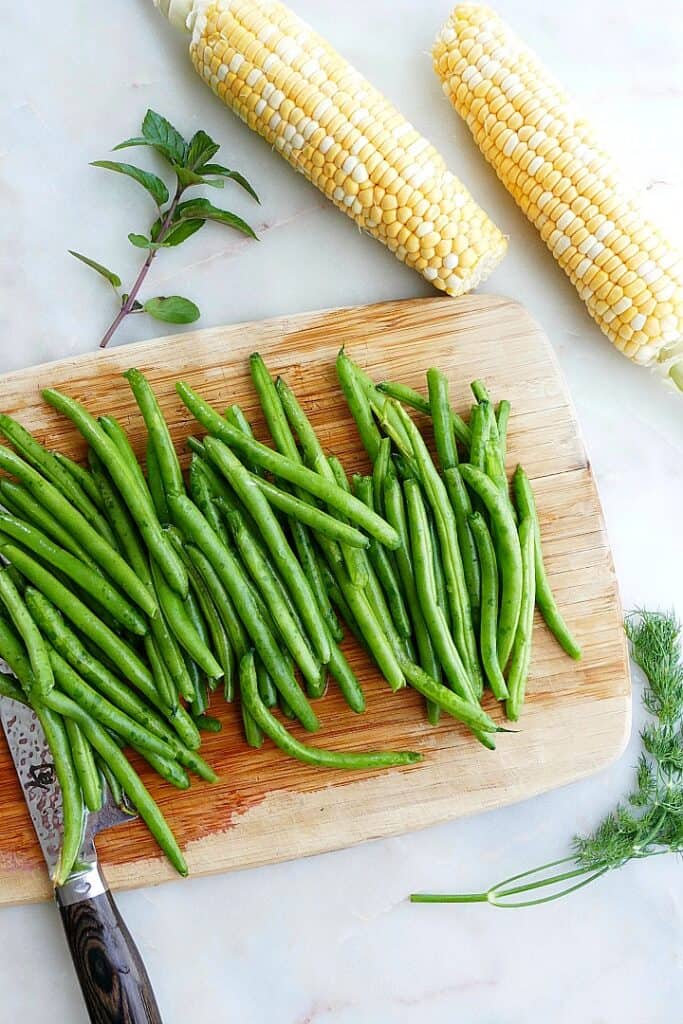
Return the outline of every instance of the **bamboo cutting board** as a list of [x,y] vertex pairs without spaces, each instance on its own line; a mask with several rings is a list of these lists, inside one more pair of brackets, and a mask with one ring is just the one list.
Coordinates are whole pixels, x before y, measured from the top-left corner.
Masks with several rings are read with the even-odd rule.
[[[618,591],[597,491],[569,398],[548,340],[521,306],[505,298],[475,294],[458,300],[438,298],[306,314],[201,331],[91,354],[0,378],[0,406],[53,447],[82,460],[85,448],[69,423],[40,401],[41,387],[60,386],[96,414],[113,413],[122,421],[139,453],[144,449],[143,424],[120,372],[134,364],[147,372],[158,394],[178,446],[196,428],[174,393],[174,381],[183,378],[220,409],[237,400],[265,438],[263,424],[248,378],[247,354],[260,349],[272,370],[286,375],[317,427],[324,446],[341,457],[348,471],[367,470],[366,458],[336,382],[333,360],[341,344],[378,380],[389,376],[422,389],[426,368],[436,364],[450,375],[454,405],[463,412],[471,403],[468,382],[483,377],[494,397],[511,399],[508,470],[521,461],[531,477],[537,497],[549,576],[562,609],[583,647],[584,659],[577,664],[562,653],[537,616],[527,704],[517,734],[500,734],[496,752],[485,751],[460,725],[444,716],[437,729],[427,725],[421,697],[408,689],[392,695],[353,640],[346,648],[367,692],[368,712],[359,720],[345,706],[333,684],[318,708],[324,727],[310,742],[339,749],[416,749],[426,756],[420,765],[382,773],[334,773],[292,762],[267,742],[259,753],[243,744],[238,712],[215,695],[211,709],[225,724],[221,735],[207,735],[203,752],[221,776],[216,787],[197,782],[182,794],[142,771],[185,849],[192,874],[199,875],[307,855],[421,827],[526,798],[585,776],[607,765],[622,752],[630,730],[630,679]],[[0,904],[44,899],[51,890],[5,744],[0,743]],[[133,887],[175,878],[142,824],[138,822],[103,835],[97,846],[113,887]]]

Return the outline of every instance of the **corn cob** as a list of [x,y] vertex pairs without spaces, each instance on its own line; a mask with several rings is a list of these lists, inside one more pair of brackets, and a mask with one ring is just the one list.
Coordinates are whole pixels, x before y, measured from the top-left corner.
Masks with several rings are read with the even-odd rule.
[[281,3],[255,0],[154,0],[169,19],[191,31],[190,54],[196,70],[222,100],[363,229],[385,244],[395,255],[449,295],[459,295],[478,285],[498,263],[507,248],[505,238],[446,166],[440,154],[401,114],[324,40]]
[[472,4],[458,5],[437,38],[433,51],[434,67],[453,106],[466,121],[479,147],[515,200],[534,225],[578,291],[598,325],[619,350],[638,364],[655,367],[683,390],[683,260],[641,210],[638,197],[626,188],[616,168],[600,147],[588,123],[574,109],[561,88],[533,54],[489,8]]

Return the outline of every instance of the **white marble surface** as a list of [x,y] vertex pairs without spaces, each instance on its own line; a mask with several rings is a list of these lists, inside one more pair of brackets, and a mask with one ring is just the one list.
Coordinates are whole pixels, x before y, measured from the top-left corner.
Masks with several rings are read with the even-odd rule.
[[[621,762],[591,780],[496,813],[306,861],[126,894],[119,901],[149,966],[167,1024],[238,1021],[248,1024],[546,1024],[661,1024],[678,1019],[683,991],[683,904],[680,863],[668,858],[630,867],[565,902],[512,914],[486,908],[411,907],[404,898],[411,889],[483,887],[501,876],[565,853],[572,832],[591,828],[628,785],[636,748],[633,742]],[[106,261],[128,279],[140,259],[124,236],[146,226],[150,206],[130,183],[86,166],[135,130],[147,105],[168,114],[186,132],[203,126],[225,145],[225,159],[252,178],[264,198],[260,211],[237,195],[233,204],[259,225],[262,242],[252,245],[213,227],[161,260],[153,278],[159,291],[180,291],[199,300],[205,326],[305,309],[427,294],[428,286],[358,231],[215,102],[188,66],[182,46],[144,0],[102,4],[65,0],[47,15],[45,5],[3,2],[3,59],[0,76],[0,371],[92,349],[112,312],[106,287],[64,254],[73,247]],[[436,143],[511,239],[509,255],[485,287],[523,301],[550,335],[571,386],[604,501],[624,602],[683,606],[680,518],[683,493],[683,404],[613,351],[590,321],[572,289],[488,168],[441,95],[426,52],[449,6],[447,0],[351,0],[343,4],[296,0],[295,6],[375,80]],[[549,4],[536,0],[500,0],[499,8],[587,106],[657,216],[683,236],[683,15],[679,0],[660,0],[646,9],[634,0]],[[43,906],[0,911],[0,1023],[51,1020],[79,1024],[85,1017],[53,907]],[[149,335],[155,326],[138,318],[123,328],[118,344]]]

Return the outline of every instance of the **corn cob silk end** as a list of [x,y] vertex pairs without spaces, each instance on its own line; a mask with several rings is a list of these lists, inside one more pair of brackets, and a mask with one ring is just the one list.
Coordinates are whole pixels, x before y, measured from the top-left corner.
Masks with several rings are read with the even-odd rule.
[[464,294],[485,279],[502,259],[508,241],[455,175],[450,172],[439,152],[372,84],[290,9],[276,0],[153,0],[171,22],[190,33],[190,55],[197,72],[221,100],[354,222],[437,288],[453,296]]

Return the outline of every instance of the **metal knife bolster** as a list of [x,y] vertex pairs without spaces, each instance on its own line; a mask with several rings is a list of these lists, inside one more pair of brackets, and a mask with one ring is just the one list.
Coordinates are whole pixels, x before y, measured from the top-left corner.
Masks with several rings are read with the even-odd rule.
[[64,884],[55,888],[55,899],[60,907],[68,907],[104,894],[110,890],[96,861],[83,869],[72,873]]

